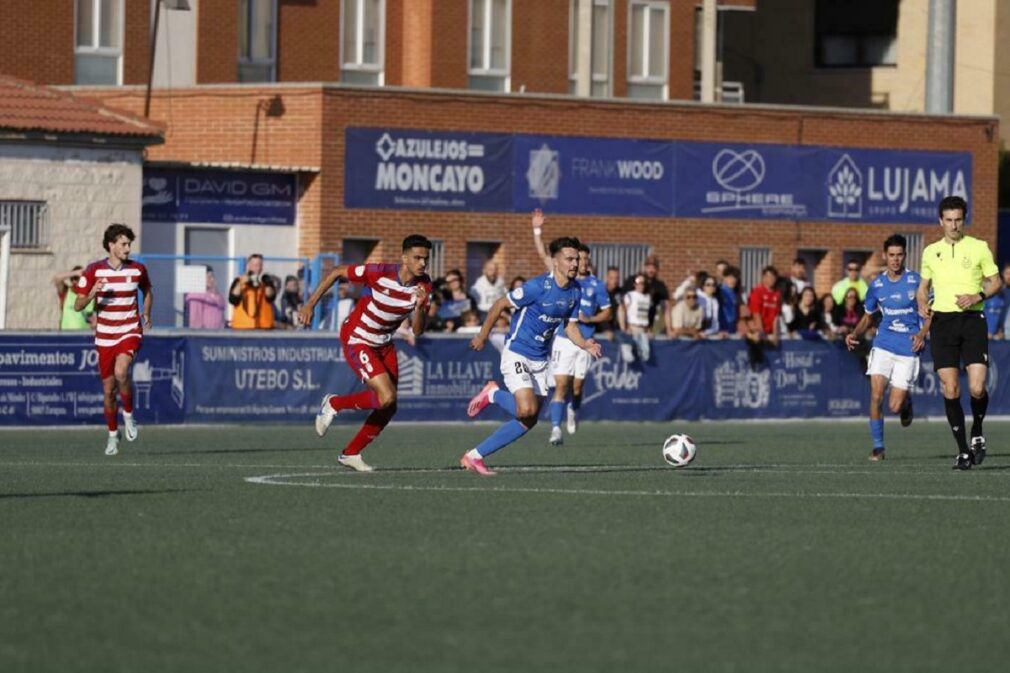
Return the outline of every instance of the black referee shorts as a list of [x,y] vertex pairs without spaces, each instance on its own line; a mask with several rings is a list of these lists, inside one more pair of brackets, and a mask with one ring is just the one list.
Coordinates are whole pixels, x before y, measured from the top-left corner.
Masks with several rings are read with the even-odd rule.
[[988,365],[988,333],[985,315],[982,311],[966,311],[964,312],[934,312],[930,331],[931,347],[935,370],[946,368],[960,368],[962,363],[966,366],[973,364],[981,364]]

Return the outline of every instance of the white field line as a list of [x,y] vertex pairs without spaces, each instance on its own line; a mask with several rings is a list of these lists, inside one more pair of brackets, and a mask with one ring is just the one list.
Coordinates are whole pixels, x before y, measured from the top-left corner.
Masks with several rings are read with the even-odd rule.
[[[843,492],[832,493],[818,492],[747,492],[741,491],[627,490],[534,488],[423,486],[357,483],[323,483],[317,478],[333,476],[329,473],[298,473],[246,477],[245,482],[264,485],[375,490],[437,492],[517,493],[546,494],[654,497],[769,498],[856,499],[931,501],[1010,502],[1010,496],[988,496],[925,494],[863,493]],[[303,479],[315,477],[316,481],[287,481],[293,479]]]

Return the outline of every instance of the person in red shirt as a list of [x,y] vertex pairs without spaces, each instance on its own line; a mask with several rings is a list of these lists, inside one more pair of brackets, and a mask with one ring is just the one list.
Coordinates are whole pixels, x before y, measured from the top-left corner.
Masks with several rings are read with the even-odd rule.
[[424,330],[432,282],[426,271],[432,245],[426,237],[414,234],[403,239],[401,264],[362,264],[353,266],[339,265],[332,270],[297,313],[303,325],[311,325],[314,307],[339,278],[366,285],[366,289],[341,327],[340,337],[346,362],[367,386],[366,390],[346,395],[325,395],[315,422],[317,434],[323,437],[338,412],[347,409],[372,409],[361,429],[348,444],[338,458],[340,465],[357,471],[366,472],[374,470],[361,457],[362,450],[377,437],[396,413],[398,370],[396,350],[392,342],[393,335],[405,320],[410,319],[413,335],[420,335]]
[[[118,389],[123,406],[124,433],[128,442],[137,439],[138,431],[133,415],[131,368],[135,356],[141,345],[143,327],[150,328],[153,297],[149,277],[145,266],[129,258],[135,233],[124,224],[112,224],[105,231],[102,241],[109,257],[89,264],[84,270],[73,290],[77,295],[74,307],[78,312],[95,301],[96,309],[95,341],[104,395],[104,410],[109,436],[105,452],[108,456],[117,455],[119,438],[116,393]],[[137,296],[138,289],[144,293],[143,320],[142,325]]]
[[762,340],[775,344],[778,340],[778,327],[777,323],[781,310],[781,293],[774,288],[778,278],[777,270],[772,266],[767,266],[762,270],[761,283],[752,290],[749,297],[748,304],[752,318],[753,330],[760,332]]

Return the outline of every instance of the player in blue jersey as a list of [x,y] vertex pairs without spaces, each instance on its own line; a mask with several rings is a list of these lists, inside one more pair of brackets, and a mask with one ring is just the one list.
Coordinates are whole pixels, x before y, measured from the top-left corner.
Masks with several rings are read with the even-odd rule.
[[[562,418],[566,417],[567,432],[573,435],[577,429],[577,414],[582,402],[583,388],[591,360],[591,355],[568,339],[564,331],[559,331],[553,343],[551,358],[551,373],[555,386],[554,394],[549,406],[549,414],[552,426],[549,443],[556,446],[563,444]],[[590,339],[594,336],[598,324],[609,321],[612,316],[609,294],[604,283],[591,273],[591,259],[589,246],[580,243],[578,268],[576,278],[582,290],[578,316],[578,326],[584,339]],[[538,209],[533,212],[532,222],[535,248],[550,270],[553,262],[542,241],[541,236],[544,219],[543,213]],[[572,395],[571,404],[567,403],[569,390]]]
[[495,382],[490,382],[470,401],[468,415],[475,416],[493,401],[513,417],[480,444],[463,455],[460,464],[466,469],[487,477],[495,473],[482,462],[486,457],[520,438],[536,424],[542,402],[547,395],[552,339],[560,327],[575,345],[588,351],[592,357],[600,357],[602,347],[592,339],[584,339],[577,325],[581,288],[575,278],[578,268],[579,240],[563,236],[552,241],[549,248],[553,261],[553,271],[533,278],[494,303],[487,315],[480,332],[471,342],[471,348],[479,351],[483,348],[493,327],[501,313],[511,307],[515,309],[502,353],[500,369],[509,392],[500,390]]
[[885,391],[890,382],[891,389],[888,406],[892,413],[900,414],[901,425],[905,427],[911,424],[913,417],[912,401],[909,391],[918,377],[919,367],[918,352],[922,349],[929,326],[918,315],[916,291],[921,281],[920,274],[905,268],[906,238],[896,233],[885,240],[883,248],[886,269],[871,282],[865,300],[865,313],[853,331],[845,339],[849,351],[857,346],[861,335],[870,327],[876,315],[880,315],[880,322],[869,358],[867,371],[871,384],[870,419],[870,432],[873,445],[870,460],[879,461],[885,458],[883,407]]

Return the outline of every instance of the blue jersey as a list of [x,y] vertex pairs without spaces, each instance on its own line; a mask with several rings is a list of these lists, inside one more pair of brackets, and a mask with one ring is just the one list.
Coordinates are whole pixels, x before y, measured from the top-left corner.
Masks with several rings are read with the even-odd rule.
[[910,356],[915,354],[912,349],[912,337],[921,327],[916,298],[916,291],[921,281],[921,276],[916,272],[907,269],[898,280],[892,281],[885,271],[872,281],[865,298],[865,309],[869,313],[879,310],[882,316],[873,347],[878,347],[898,355]]
[[513,290],[507,295],[510,302],[517,310],[513,315],[505,347],[516,353],[535,360],[549,360],[552,338],[559,327],[563,330],[567,321],[577,320],[581,291],[580,283],[572,279],[565,288],[558,287],[552,273],[545,273],[530,280],[520,287]]
[[[578,280],[581,290],[581,296],[578,311],[576,315],[583,314],[590,317],[594,316],[599,312],[610,307],[610,297],[605,284],[592,274]],[[597,323],[584,323],[580,321],[578,325],[581,334],[584,339],[589,339],[595,334]],[[558,329],[557,338],[568,338],[563,329]]]

